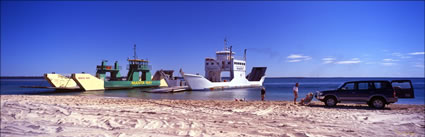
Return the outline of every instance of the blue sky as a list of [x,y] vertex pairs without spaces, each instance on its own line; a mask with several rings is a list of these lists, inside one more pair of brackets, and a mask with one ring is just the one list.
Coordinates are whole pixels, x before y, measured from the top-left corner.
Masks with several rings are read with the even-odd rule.
[[225,36],[240,57],[244,49],[247,49],[247,64],[249,69],[254,66],[268,66],[267,76],[282,77],[424,77],[424,1],[377,1],[373,2],[367,1],[303,1],[299,2],[291,1],[264,2],[256,1],[218,1],[196,2],[186,1],[178,2],[162,1],[158,2],[146,1],[129,1],[125,2],[111,1],[106,2],[80,1],[56,2],[58,1],[28,2],[1,1],[1,76],[39,76],[44,73],[53,72],[68,74],[79,72],[95,73],[96,66],[105,58],[112,64],[116,59],[124,69],[127,64],[126,59],[133,56],[133,45],[137,44],[138,57],[148,59],[154,71],[161,69],[172,69],[178,71],[181,67],[187,73],[197,73],[204,74],[204,57],[214,57],[215,51],[223,49],[223,40]]

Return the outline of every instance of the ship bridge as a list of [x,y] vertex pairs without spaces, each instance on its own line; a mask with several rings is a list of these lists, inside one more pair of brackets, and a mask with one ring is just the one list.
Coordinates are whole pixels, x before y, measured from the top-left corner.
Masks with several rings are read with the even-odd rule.
[[[150,63],[146,60],[141,59],[137,59],[136,54],[134,59],[127,59],[129,63],[129,64],[127,67],[128,71],[127,78],[128,81],[151,81],[151,74],[150,69],[151,71],[151,66],[147,63]],[[141,77],[140,75],[141,72]]]
[[205,77],[212,82],[221,82],[222,80],[221,73],[224,72],[230,72],[230,80],[234,79],[235,78],[245,78],[246,65],[245,56],[245,54],[243,60],[236,59],[235,56],[235,52],[232,52],[231,45],[229,49],[225,44],[225,49],[222,51],[217,51],[216,54],[216,58],[206,58],[205,61]]

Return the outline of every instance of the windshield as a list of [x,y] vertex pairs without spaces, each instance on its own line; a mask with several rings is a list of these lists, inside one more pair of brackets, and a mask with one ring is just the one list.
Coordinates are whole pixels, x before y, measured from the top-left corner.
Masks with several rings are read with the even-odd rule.
[[346,83],[341,83],[338,87],[338,89],[342,88],[342,86]]

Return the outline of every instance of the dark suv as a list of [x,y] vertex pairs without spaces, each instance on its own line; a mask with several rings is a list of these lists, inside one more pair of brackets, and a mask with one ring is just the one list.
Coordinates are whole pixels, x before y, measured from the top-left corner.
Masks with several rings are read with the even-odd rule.
[[317,91],[316,95],[315,95],[317,99],[325,103],[325,105],[330,107],[335,106],[338,102],[342,102],[367,103],[370,107],[379,108],[384,108],[386,104],[394,103],[398,101],[398,98],[414,98],[413,86],[410,80],[394,80],[390,82],[383,80],[374,80],[372,81],[354,81],[346,82],[339,87],[339,88],[335,90],[323,91]]

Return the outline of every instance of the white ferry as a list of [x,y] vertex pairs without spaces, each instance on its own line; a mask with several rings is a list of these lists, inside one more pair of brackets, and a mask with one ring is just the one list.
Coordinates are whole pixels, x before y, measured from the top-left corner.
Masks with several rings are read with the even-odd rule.
[[[235,58],[235,54],[232,50],[232,45],[228,49],[226,39],[224,39],[225,45],[224,51],[216,51],[216,59],[210,58],[205,58],[205,77],[197,74],[186,74],[181,70],[180,72],[187,84],[191,90],[212,90],[219,89],[240,88],[244,88],[261,87],[264,83],[266,67],[254,67],[251,73],[246,77],[246,48],[245,50],[243,59],[239,60]],[[226,71],[230,73],[230,81],[223,80],[221,74]]]

